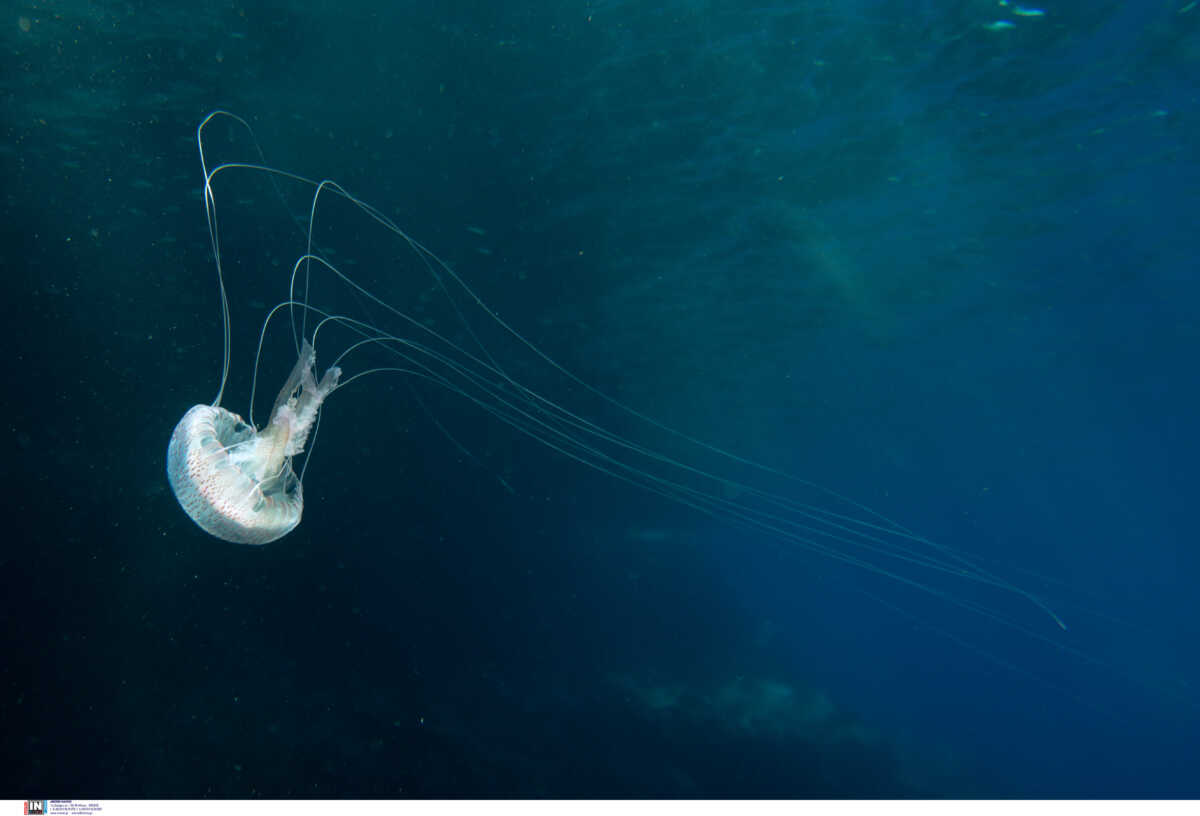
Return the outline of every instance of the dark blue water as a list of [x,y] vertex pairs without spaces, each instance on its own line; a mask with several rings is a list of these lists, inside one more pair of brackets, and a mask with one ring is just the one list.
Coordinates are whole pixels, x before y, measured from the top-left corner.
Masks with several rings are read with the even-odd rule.
[[[9,366],[2,470],[8,505],[3,551],[3,792],[7,797],[776,796],[1200,796],[1196,503],[1196,213],[1200,198],[1200,11],[1179,3],[1060,3],[1033,17],[993,3],[741,3],[245,3],[206,12],[154,3],[68,3],[12,10],[0,23],[4,274]],[[205,113],[221,106],[248,117],[271,165],[343,183],[437,253],[512,325],[586,380],[672,426],[849,496],[1045,600],[1068,629],[1021,596],[946,577],[959,604],[691,511],[566,461],[453,397],[381,376],[330,400],[306,479],[306,520],[291,536],[261,549],[210,540],[178,510],[163,474],[166,438],[185,409],[216,395],[222,339],[194,134]],[[298,193],[230,179],[226,255],[236,326],[229,407],[245,411],[258,326],[303,247]],[[402,309],[425,308],[395,252],[351,212],[319,224],[349,269]],[[227,157],[251,158],[244,134],[226,127],[213,135]],[[292,365],[276,344],[263,372],[268,393]],[[598,420],[632,435],[636,422],[585,399]],[[587,395],[534,379],[564,403]]]

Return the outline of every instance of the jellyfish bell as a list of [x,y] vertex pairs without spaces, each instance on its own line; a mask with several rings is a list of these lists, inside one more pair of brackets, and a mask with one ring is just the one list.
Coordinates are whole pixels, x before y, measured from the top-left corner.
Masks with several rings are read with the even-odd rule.
[[167,469],[169,482],[181,507],[198,526],[215,537],[234,543],[262,545],[283,537],[299,524],[303,510],[303,489],[292,467],[292,458],[303,451],[322,403],[335,387],[341,372],[335,365],[329,368],[318,383],[314,375],[315,351],[306,341],[294,368],[275,401],[270,422],[260,431],[244,421],[241,417],[217,405],[196,405],[187,411],[174,430],[168,446]]

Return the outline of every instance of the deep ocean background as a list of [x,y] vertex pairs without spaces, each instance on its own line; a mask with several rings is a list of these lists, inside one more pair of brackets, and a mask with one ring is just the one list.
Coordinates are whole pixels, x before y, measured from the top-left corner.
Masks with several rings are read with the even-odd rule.
[[[993,2],[177,2],[7,3],[0,17],[0,227],[8,385],[3,391],[3,657],[0,667],[4,797],[803,796],[1200,796],[1200,556],[1195,529],[1200,177],[1200,6],[1171,2],[1053,2],[1038,16]],[[420,407],[398,379],[370,381],[330,399],[306,480],[306,519],[288,538],[259,549],[211,540],[178,510],[163,475],[167,437],[187,407],[214,397],[220,368],[220,313],[202,201],[194,128],[215,107],[247,117],[271,165],[338,182],[383,210],[455,269],[512,324],[578,375],[676,428],[827,486],[976,559],[1051,603],[1068,630],[1011,594],[976,598],[1020,630],[893,582],[728,526],[573,465],[447,397]],[[258,321],[284,294],[297,236],[279,207],[229,191],[227,263],[236,301],[231,407],[244,411]],[[338,222],[352,265],[386,289],[395,257]],[[272,390],[291,364],[279,357],[263,373]]]

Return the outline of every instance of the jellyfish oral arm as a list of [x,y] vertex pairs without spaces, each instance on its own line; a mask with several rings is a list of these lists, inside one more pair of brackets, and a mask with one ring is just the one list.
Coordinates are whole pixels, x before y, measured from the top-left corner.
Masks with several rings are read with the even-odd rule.
[[272,416],[271,427],[287,428],[283,455],[290,457],[302,452],[321,406],[330,393],[335,389],[342,370],[336,366],[329,368],[318,383],[314,376],[315,352],[310,344],[305,341],[301,354],[287,382],[277,398]]
[[[335,366],[326,371],[319,384],[315,379],[312,367],[314,355],[302,356],[277,400],[270,424],[256,435],[252,441],[230,452],[230,460],[258,482],[265,482],[283,471],[284,461],[302,452],[321,405],[336,386],[342,370]],[[311,346],[305,345],[305,351],[312,352]]]

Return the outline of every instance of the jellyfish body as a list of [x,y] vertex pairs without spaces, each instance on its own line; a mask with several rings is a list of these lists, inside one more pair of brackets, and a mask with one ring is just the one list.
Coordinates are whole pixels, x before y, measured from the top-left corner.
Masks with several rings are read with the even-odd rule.
[[[206,532],[229,542],[263,544],[282,538],[299,524],[303,508],[302,477],[292,470],[292,457],[302,452],[324,400],[336,389],[367,378],[400,377],[435,426],[464,454],[478,461],[431,413],[420,394],[448,394],[478,408],[481,415],[588,468],[772,542],[825,557],[890,579],[991,619],[1003,620],[965,588],[987,590],[1029,601],[1064,629],[1060,618],[1038,597],[950,547],[928,539],[860,503],[821,486],[728,451],[658,421],[588,383],[555,360],[493,311],[453,268],[407,234],[384,213],[330,180],[319,181],[269,166],[245,119],[217,110],[203,120],[196,132],[204,178],[204,198],[222,306],[224,361],[216,400],[187,411],[169,443],[167,469],[172,489],[187,515]],[[260,330],[255,383],[267,333],[283,323],[300,355],[262,430],[221,406],[229,374],[231,337],[230,301],[225,284],[214,184],[261,178],[283,206],[290,230],[304,207],[309,215],[287,283],[286,298],[269,310]],[[230,126],[228,132],[247,134],[254,161],[209,162],[204,133],[213,120]],[[317,383],[314,371],[316,338],[335,351],[334,364]],[[372,264],[333,263],[332,257],[351,257],[364,246],[374,248]],[[373,275],[398,291],[387,298],[367,286]],[[342,382],[340,364],[352,369]],[[265,210],[247,211],[257,219]]]
[[269,425],[259,431],[235,414],[217,405],[197,405],[188,410],[175,428],[168,446],[167,469],[169,482],[180,505],[191,519],[209,534],[229,542],[262,545],[282,537],[298,525],[303,512],[303,487],[292,469],[292,456],[302,452],[323,400],[335,389],[341,369],[332,366],[318,383],[314,376],[315,350],[306,342],[288,379],[275,402]]

